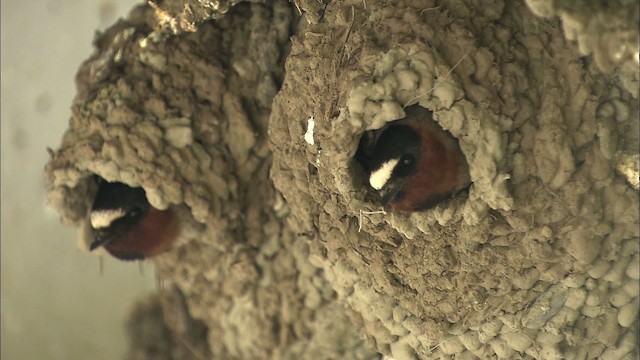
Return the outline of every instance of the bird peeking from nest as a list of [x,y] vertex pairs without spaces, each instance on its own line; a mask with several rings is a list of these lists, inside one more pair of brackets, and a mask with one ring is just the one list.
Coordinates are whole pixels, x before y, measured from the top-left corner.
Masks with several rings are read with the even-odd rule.
[[177,237],[179,229],[178,219],[172,210],[159,210],[154,208],[149,204],[144,190],[139,187],[135,188],[119,182],[109,182],[98,177],[98,188],[89,215],[90,227],[92,240],[88,248],[92,251],[102,247],[111,255],[121,260],[139,260],[157,255],[169,249]]
[[379,193],[382,205],[403,212],[411,212],[427,210],[469,188],[471,183],[468,165],[456,138],[442,128],[434,119],[431,111],[418,105],[405,108],[406,118],[390,122],[381,129],[369,131],[362,136],[355,159],[363,166],[367,174],[369,185]]

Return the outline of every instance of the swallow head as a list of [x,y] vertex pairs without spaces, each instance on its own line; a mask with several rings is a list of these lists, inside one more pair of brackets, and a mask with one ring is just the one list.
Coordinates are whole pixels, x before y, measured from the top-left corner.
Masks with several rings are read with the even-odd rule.
[[369,185],[380,193],[382,205],[386,205],[403,196],[404,188],[412,175],[416,173],[421,154],[420,137],[413,129],[405,125],[391,125],[381,135],[374,149],[371,166],[372,170],[369,176]]
[[364,145],[368,150],[359,150],[357,156],[367,172],[369,185],[379,193],[382,205],[406,212],[426,210],[466,188],[470,185],[468,166],[456,140],[451,134],[441,128],[433,119],[430,111],[416,105],[406,109],[407,117],[391,123],[382,129],[375,135],[368,135]]
[[100,179],[89,217],[93,239],[89,248],[93,250],[102,247],[113,256],[122,260],[137,260],[156,255],[168,249],[177,235],[177,222],[171,210],[159,210],[152,207],[147,200],[145,192],[142,188],[135,188],[119,182],[110,182]]

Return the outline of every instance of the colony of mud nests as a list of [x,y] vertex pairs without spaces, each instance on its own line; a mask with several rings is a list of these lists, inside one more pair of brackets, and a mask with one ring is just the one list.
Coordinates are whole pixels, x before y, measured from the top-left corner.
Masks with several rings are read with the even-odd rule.
[[[440,358],[633,359],[637,354],[639,292],[638,131],[638,4],[629,2],[607,8],[586,2],[580,9],[564,8],[552,2],[357,2],[277,1],[261,3],[166,1],[140,6],[95,39],[96,52],[80,67],[70,126],[46,169],[50,202],[68,223],[86,229],[86,214],[95,192],[94,175],[144,188],[153,207],[176,209],[183,223],[181,238],[171,251],[153,260],[166,288],[141,304],[131,320],[132,344],[129,359],[151,359],[171,352],[173,358],[272,359],[327,358],[374,359],[380,353],[393,359]],[[430,109],[441,126],[455,135],[470,166],[472,185],[467,196],[455,198],[425,212],[408,214],[382,210],[377,197],[366,185],[365,173],[353,158],[362,134],[404,116],[404,108],[415,104]],[[165,349],[153,345],[166,338]]]

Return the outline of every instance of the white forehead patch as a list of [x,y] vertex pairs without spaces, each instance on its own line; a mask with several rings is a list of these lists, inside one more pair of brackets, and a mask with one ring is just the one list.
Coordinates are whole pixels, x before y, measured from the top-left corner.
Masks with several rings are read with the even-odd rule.
[[92,229],[97,229],[109,227],[113,221],[124,216],[125,215],[125,211],[121,209],[115,210],[102,210],[92,211],[90,215],[90,221]]
[[377,190],[381,190],[385,185],[390,178],[392,174],[394,169],[398,163],[400,159],[393,159],[384,163],[376,170],[371,173],[369,180],[370,184],[373,188]]

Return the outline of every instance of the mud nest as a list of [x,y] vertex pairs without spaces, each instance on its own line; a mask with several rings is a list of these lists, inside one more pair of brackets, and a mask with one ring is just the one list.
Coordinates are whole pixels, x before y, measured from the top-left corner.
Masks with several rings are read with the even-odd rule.
[[[443,358],[629,359],[637,356],[639,269],[637,3],[621,3],[627,13],[589,3],[581,11],[550,2],[359,2],[275,1],[264,4],[164,1],[140,6],[95,39],[96,53],[80,67],[70,126],[46,168],[50,204],[59,211],[64,222],[86,230],[88,209],[96,190],[92,176],[144,188],[152,207],[176,210],[183,225],[180,238],[171,251],[152,259],[168,290],[143,303],[132,319],[132,359],[154,358],[161,352],[178,358],[267,359],[332,358],[374,359],[383,354],[394,359]],[[434,119],[457,139],[469,165],[472,184],[466,196],[450,199],[425,212],[406,214],[382,208],[355,156],[362,135],[403,117],[407,106],[421,106],[433,112]],[[167,338],[166,350],[144,346],[146,339]]]

